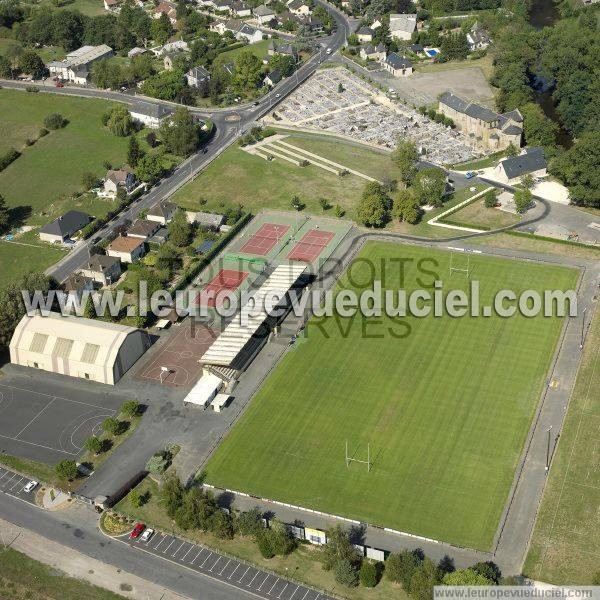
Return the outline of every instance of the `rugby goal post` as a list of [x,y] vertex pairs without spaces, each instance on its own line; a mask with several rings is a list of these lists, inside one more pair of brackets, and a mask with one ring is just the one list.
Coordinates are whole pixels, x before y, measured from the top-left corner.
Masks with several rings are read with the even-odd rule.
[[370,443],[367,443],[367,460],[356,458],[355,459],[354,455],[350,456],[348,452],[348,441],[346,438],[345,445],[345,457],[346,467],[349,468],[351,462],[355,462],[368,465],[366,466],[369,473],[372,466],[372,462],[370,456]]
[[459,261],[455,259],[455,252],[451,252],[450,257],[450,262],[449,273],[451,277],[454,272],[465,274],[468,279],[470,276],[470,255],[468,254],[460,256],[464,259],[466,258],[466,264],[464,260],[463,261]]

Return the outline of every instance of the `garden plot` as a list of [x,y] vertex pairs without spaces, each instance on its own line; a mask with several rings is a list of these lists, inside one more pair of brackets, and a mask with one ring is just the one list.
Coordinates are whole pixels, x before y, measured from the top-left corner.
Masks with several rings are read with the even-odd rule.
[[337,68],[316,73],[281,105],[275,112],[283,124],[299,127],[308,127],[393,149],[398,138],[407,139],[415,143],[430,162],[445,164],[469,160],[481,156],[480,152],[470,146],[467,139],[460,133],[435,122],[413,110],[393,104],[382,104],[376,90],[345,69]]

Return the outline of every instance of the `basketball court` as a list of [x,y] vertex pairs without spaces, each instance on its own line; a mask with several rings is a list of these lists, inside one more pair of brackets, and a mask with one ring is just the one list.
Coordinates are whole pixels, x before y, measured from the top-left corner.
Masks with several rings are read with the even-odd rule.
[[136,375],[137,379],[154,382],[176,387],[191,387],[199,378],[202,371],[202,366],[198,361],[214,341],[215,335],[211,329],[204,325],[199,324],[188,318],[178,327],[174,327],[170,330],[168,338],[161,349],[148,360]]
[[[219,307],[223,302],[222,298],[218,299],[217,297],[221,291],[228,291],[232,292],[238,289],[243,282],[248,277],[249,273],[245,271],[241,271],[230,269],[221,269],[217,275],[204,287],[201,293],[196,298],[196,303],[213,308],[217,305],[218,300]],[[207,295],[212,292],[212,297]]]
[[315,261],[333,238],[335,234],[329,231],[324,231],[316,229],[312,229],[304,235],[287,256],[288,260],[292,260],[306,262],[311,262]]
[[246,242],[238,251],[242,253],[263,256],[267,255],[283,237],[289,229],[289,225],[269,223],[264,223]]

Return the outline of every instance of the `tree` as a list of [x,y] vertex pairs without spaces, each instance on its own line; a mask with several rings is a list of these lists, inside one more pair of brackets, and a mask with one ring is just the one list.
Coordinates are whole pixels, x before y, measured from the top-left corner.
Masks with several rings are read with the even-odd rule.
[[137,139],[135,136],[131,136],[129,140],[127,159],[128,164],[132,167],[136,167],[142,155],[142,152]]
[[170,518],[174,518],[179,508],[183,505],[184,489],[178,477],[173,472],[165,481],[161,491],[161,502],[165,508],[167,514]]
[[235,61],[234,83],[237,89],[243,93],[251,93],[259,87],[262,76],[262,61],[250,51],[244,51],[239,54]]
[[493,189],[489,189],[484,195],[483,199],[484,205],[488,208],[494,208],[497,202],[496,191]]
[[10,78],[12,75],[12,70],[10,61],[4,56],[0,55],[0,77],[5,78]]
[[445,172],[437,168],[426,168],[419,171],[414,178],[413,188],[416,199],[420,205],[426,205],[438,207],[442,206],[444,196],[446,188],[446,176]]
[[416,146],[412,142],[404,140],[399,140],[395,149],[391,156],[392,163],[395,165],[400,172],[400,180],[407,186],[411,185],[417,171],[416,166],[419,159],[419,154]]
[[405,591],[409,591],[410,587],[410,583],[413,575],[422,563],[421,555],[418,552],[405,550],[398,553],[391,553],[388,557],[385,563],[385,576],[390,580],[396,583],[400,583]]
[[260,552],[264,559],[270,559],[276,556],[271,543],[271,539],[268,533],[268,530],[265,530],[258,533],[256,539],[257,545]]
[[276,70],[280,72],[283,77],[288,77],[294,73],[295,67],[295,61],[293,56],[280,54],[276,54],[271,56],[269,62],[269,67],[271,71]]
[[128,110],[123,104],[115,107],[110,111],[110,115],[107,124],[108,129],[115,135],[121,137],[125,137],[131,134],[134,129],[134,123]]
[[305,205],[301,200],[299,196],[297,195],[293,195],[291,201],[291,207],[298,211],[302,211],[304,209]]
[[322,210],[325,211],[329,209],[331,205],[330,205],[329,201],[325,198],[321,197],[319,200],[319,204]]
[[29,50],[25,50],[19,58],[19,69],[24,73],[31,75],[33,79],[41,79],[47,72],[46,66],[40,57],[36,52]]
[[139,159],[136,169],[137,177],[142,181],[153,185],[161,176],[163,172],[162,156],[159,154],[147,154]]
[[275,519],[270,521],[270,527],[268,531],[271,538],[271,545],[276,555],[285,556],[292,552],[296,546],[296,542],[288,526],[284,523]]
[[143,498],[136,489],[134,489],[130,491],[128,495],[128,499],[130,503],[134,508],[138,508],[142,506],[144,502]]
[[450,573],[448,573],[443,576],[442,583],[449,586],[487,586],[492,585],[495,583],[483,575],[470,568],[467,569],[458,569]]
[[421,564],[412,575],[409,588],[409,595],[415,600],[431,600],[434,586],[439,585],[441,581],[441,574],[437,566],[430,559],[425,558]]
[[[167,242],[158,249],[156,256],[156,268],[167,273],[170,280],[174,271],[181,267],[182,259],[177,249],[172,244]],[[189,234],[188,239],[189,241]]]
[[466,36],[463,32],[458,32],[454,33],[450,33],[442,37],[440,50],[443,57],[448,60],[464,60],[468,57],[469,51],[469,45]]
[[94,173],[88,172],[84,172],[82,175],[82,186],[84,191],[88,191],[96,186],[98,182],[98,177]]
[[215,536],[220,539],[232,539],[234,536],[234,529],[233,520],[230,514],[218,509],[213,515],[212,520],[212,531]]
[[59,113],[51,113],[45,117],[43,123],[45,128],[51,130],[55,130],[66,127],[68,121]]
[[515,145],[514,145],[511,141],[505,151],[506,157],[514,157],[518,155],[519,151]]
[[471,568],[475,572],[480,574],[496,584],[499,584],[502,576],[501,572],[499,568],[494,562],[490,561],[475,563]]
[[531,191],[528,189],[517,189],[514,194],[514,201],[517,213],[521,214],[525,213],[530,206],[532,202],[533,198]]
[[141,406],[139,402],[135,400],[124,401],[120,409],[120,412],[127,417],[132,417],[137,416],[140,412]]
[[422,211],[412,189],[403,189],[398,191],[394,200],[392,212],[392,215],[399,220],[412,224],[416,224],[421,218]]
[[3,196],[0,193],[0,234],[4,233],[9,229],[10,223],[10,211]]
[[99,438],[95,436],[90,436],[92,437],[87,438],[85,442],[85,446],[86,450],[95,455],[98,455],[102,450],[103,445]]
[[340,560],[346,560],[352,563],[358,563],[359,557],[356,549],[350,541],[348,533],[342,529],[339,524],[333,528],[328,529],[326,533],[327,537],[327,542],[322,548],[322,565],[324,570],[328,571],[333,569]]
[[348,559],[339,559],[334,566],[334,575],[337,582],[347,587],[357,587],[359,580],[359,576],[357,564]]
[[371,561],[367,560],[363,560],[361,566],[359,575],[360,579],[360,583],[365,587],[375,587],[378,582],[378,572],[376,564]]
[[523,118],[523,124],[525,140],[528,146],[542,146],[546,148],[555,148],[557,141],[558,127],[556,123],[547,117],[539,105],[534,103],[528,103],[520,108]]
[[200,127],[194,120],[189,110],[185,108],[178,108],[172,117],[161,125],[160,131],[160,135],[168,150],[172,153],[179,156],[187,157],[194,153],[198,148],[200,140]]
[[523,187],[528,190],[532,189],[535,185],[535,181],[533,177],[530,173],[526,173],[521,177],[520,182]]
[[185,88],[185,81],[183,76],[183,72],[178,69],[174,69],[170,71],[162,71],[146,79],[141,87],[141,92],[146,95],[162,100],[177,101]]
[[78,473],[78,469],[75,461],[71,459],[64,459],[55,465],[55,470],[56,474],[62,479],[71,481],[77,477]]
[[245,536],[256,535],[263,530],[262,519],[262,513],[258,507],[256,507],[247,511],[241,512],[238,516],[236,523],[237,529],[241,535]]
[[162,13],[159,18],[152,21],[150,28],[150,32],[153,39],[160,45],[164,45],[175,32],[170,20],[166,14]]
[[377,227],[383,227],[389,218],[389,214],[390,200],[383,188],[378,182],[368,182],[358,204],[357,214],[359,221],[368,226]]
[[186,214],[182,209],[178,209],[175,213],[172,219],[168,224],[169,238],[172,244],[179,247],[184,247],[189,244],[191,233],[191,225],[187,220]]
[[114,417],[109,417],[102,422],[102,427],[103,431],[110,435],[115,436],[119,434],[121,429],[121,425],[118,419]]

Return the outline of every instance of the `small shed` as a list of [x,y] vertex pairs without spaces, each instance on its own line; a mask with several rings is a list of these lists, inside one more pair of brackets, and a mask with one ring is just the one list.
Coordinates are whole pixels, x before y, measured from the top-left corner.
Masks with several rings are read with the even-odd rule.
[[228,394],[220,393],[215,396],[210,405],[213,408],[214,412],[220,413],[227,405],[229,401],[230,397]]
[[195,404],[205,409],[215,397],[223,384],[222,380],[214,374],[204,371],[202,376],[184,399],[184,403],[189,404]]
[[199,246],[194,251],[198,254],[205,254],[212,249],[215,244],[215,241],[211,240],[206,240],[208,241],[205,241]]

